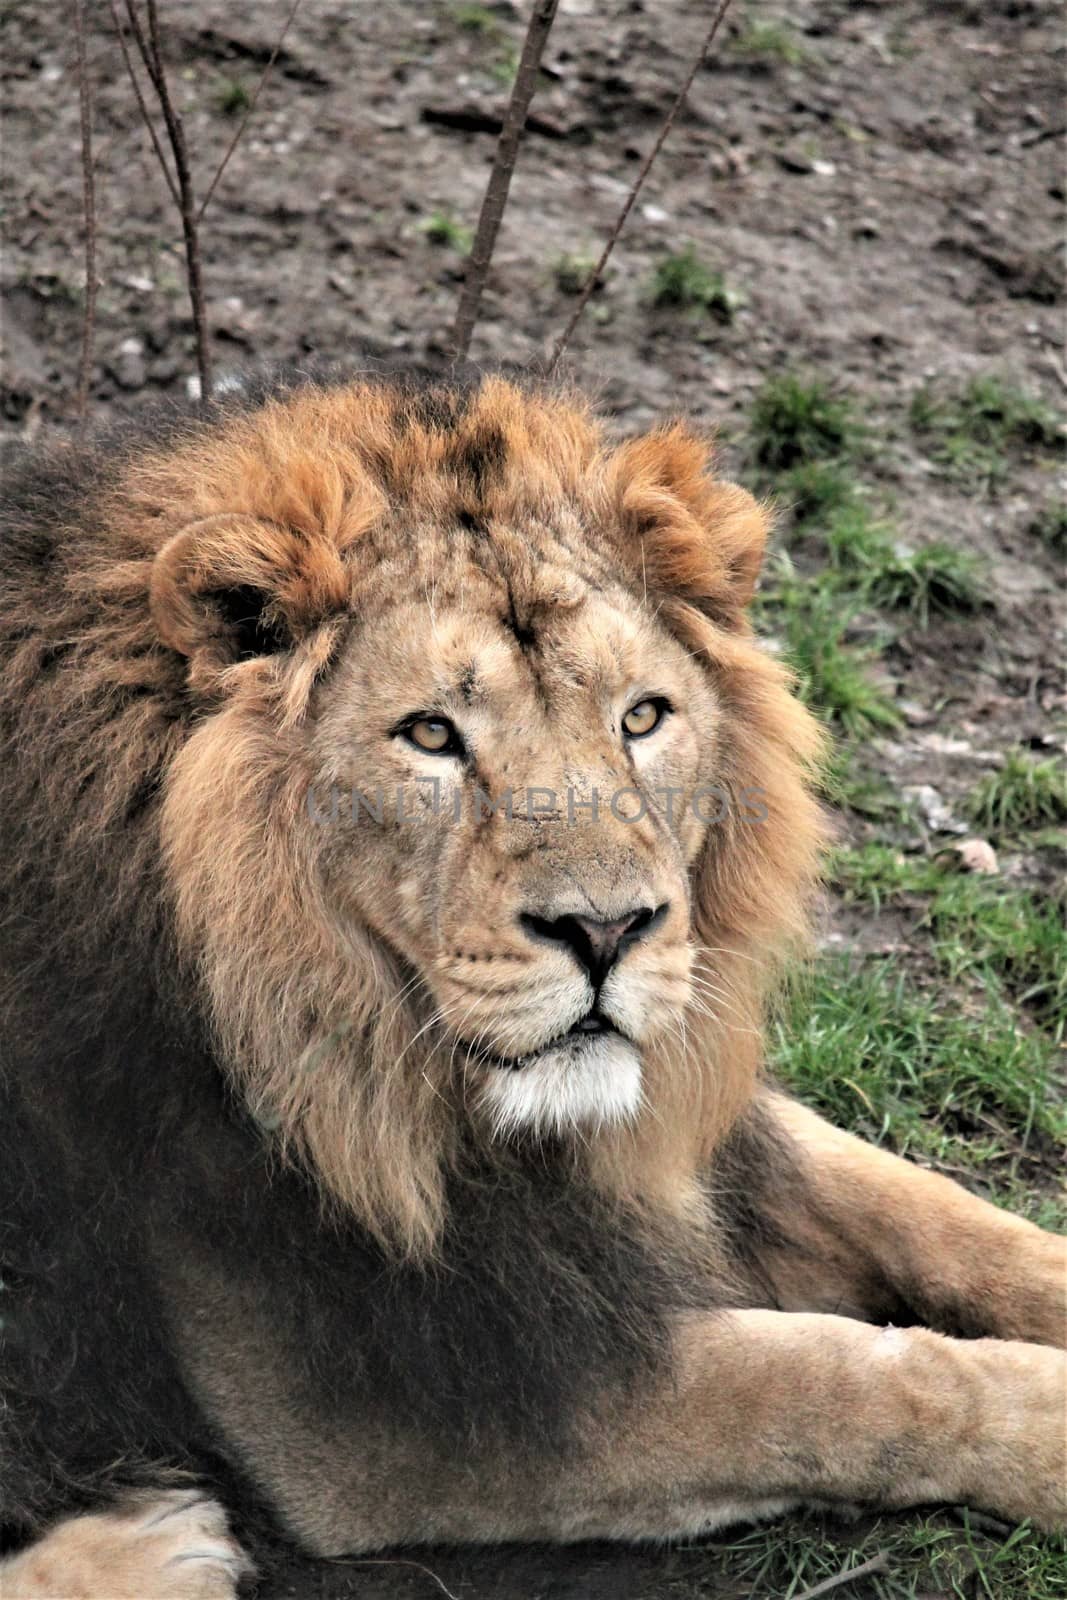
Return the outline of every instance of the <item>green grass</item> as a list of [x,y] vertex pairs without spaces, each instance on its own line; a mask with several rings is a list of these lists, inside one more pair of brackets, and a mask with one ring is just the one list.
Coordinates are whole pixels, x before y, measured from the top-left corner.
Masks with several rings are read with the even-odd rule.
[[[909,618],[925,629],[934,614],[972,615],[989,602],[981,564],[974,555],[941,540],[913,548],[902,541],[888,521],[875,515],[853,468],[866,438],[847,397],[834,392],[822,381],[786,374],[765,384],[752,407],[750,452],[763,486],[792,511],[793,554],[802,554],[808,568],[817,556],[822,565],[804,574],[784,555],[766,573],[756,613],[776,638],[798,674],[802,699],[842,733],[856,740],[900,723],[891,694],[875,681],[871,668],[879,650],[854,638],[861,616],[869,635],[871,619]],[[844,769],[828,780],[828,792],[842,794]],[[859,785],[851,790],[863,810]]]
[[934,614],[974,614],[989,602],[981,561],[971,553],[940,540],[913,547],[900,540],[891,524],[873,515],[856,482],[836,462],[804,462],[776,480],[776,493],[792,507],[795,530],[828,558],[829,566],[817,578],[858,605],[911,614],[925,628]]
[[789,510],[796,528],[819,523],[832,513],[851,506],[856,502],[858,491],[856,480],[847,468],[834,460],[813,459],[801,461],[789,470],[778,475],[774,484],[775,494],[780,504]]
[[667,255],[658,264],[653,274],[649,294],[652,305],[659,308],[698,310],[710,313],[725,322],[731,321],[741,302],[741,296],[728,286],[721,273],[711,270],[701,262],[691,245]]
[[[927,994],[910,981],[903,969],[881,962],[871,967],[827,960],[798,989],[772,1040],[772,1061],[779,1078],[804,1101],[841,1126],[855,1129],[876,1143],[956,1167],[964,1163],[988,1179],[993,1151],[1009,1157],[1010,1145],[1002,1143],[1006,1125],[1023,1150],[1036,1136],[1067,1142],[1067,1116],[1057,1100],[1052,1047],[1040,1034],[1021,1030],[1012,1008],[990,995],[966,1011],[947,993]],[[978,1158],[966,1140],[988,1132],[993,1136]]]
[[912,549],[898,540],[890,526],[872,517],[864,503],[854,499],[839,506],[828,519],[825,537],[832,564],[851,577],[864,602],[889,611],[910,611],[925,628],[932,613],[972,613],[980,609],[986,598],[980,562],[970,553],[939,540]]
[[835,851],[831,859],[833,883],[849,901],[870,905],[875,911],[904,897],[932,893],[941,883],[946,875],[937,862],[924,857],[909,856],[889,845],[874,843],[862,848],[842,848]]
[[964,1512],[961,1525],[945,1514],[914,1515],[908,1518],[866,1519],[855,1528],[811,1514],[795,1516],[771,1529],[755,1529],[709,1546],[709,1560],[728,1580],[744,1582],[746,1600],[785,1600],[884,1554],[884,1569],[861,1580],[863,1588],[845,1583],[835,1594],[857,1600],[873,1596],[880,1600],[1062,1600],[1064,1563],[1067,1547],[1062,1539],[1041,1537],[1025,1525],[1002,1536],[978,1528]]
[[928,956],[951,984],[968,977],[976,979],[998,996],[1031,1009],[1035,1017],[1060,1032],[1067,1018],[1067,903],[1055,896],[1039,896],[1002,879],[957,872],[948,853],[935,859],[906,855],[889,846],[873,842],[861,848],[838,850],[832,859],[833,881],[846,900],[880,910],[886,906],[909,909],[918,933],[928,935]]
[[[848,397],[822,381],[788,374],[765,385],[754,407],[749,457],[756,487],[787,509],[789,551],[768,565],[755,614],[800,675],[802,696],[839,735],[820,784],[830,802],[847,810],[854,844],[834,851],[831,884],[845,904],[842,926],[872,932],[860,947],[898,946],[896,956],[823,957],[787,997],[772,1035],[772,1066],[787,1087],[838,1125],[947,1172],[1042,1225],[1067,1232],[1067,1200],[1055,1183],[1067,1157],[1067,1127],[1057,1049],[1067,1032],[1067,902],[1007,877],[965,873],[951,848],[931,857],[901,851],[923,834],[911,805],[883,772],[874,735],[897,725],[894,701],[872,674],[878,634],[925,626],[941,613],[966,616],[990,604],[983,567],[968,550],[938,540],[915,548],[903,541],[862,470],[874,458]],[[715,1572],[756,1600],[784,1600],[885,1551],[886,1569],[840,1591],[880,1600],[1060,1600],[1066,1547],[1023,1528],[999,1534],[942,1516],[913,1514],[850,1525],[800,1516],[714,1545]],[[931,453],[962,460],[975,450],[990,481],[1055,437],[1048,414],[1017,392],[985,384],[947,401],[930,393],[912,415],[927,431]],[[1029,860],[1067,849],[1067,792],[1061,767],[1017,752],[975,788],[967,809],[975,830],[998,841],[1023,837]],[[1030,532],[1055,550],[1067,519],[1055,502],[1036,516]]]
[[986,592],[978,558],[940,540],[913,549],[886,546],[882,560],[871,567],[868,574],[867,594],[872,603],[889,610],[903,610],[913,613],[925,627],[931,614],[964,614],[976,612],[986,603]]
[[900,539],[890,522],[873,514],[868,496],[854,474],[852,459],[864,437],[846,397],[835,395],[819,380],[805,381],[788,374],[766,384],[757,398],[752,415],[752,455],[757,465],[773,476],[764,484],[792,514],[794,532],[825,551],[831,571],[819,574],[820,581],[833,587],[854,610],[863,607],[911,614],[925,627],[934,613],[973,614],[988,602],[980,561],[971,553],[941,540],[912,547]]
[[840,738],[834,744],[820,774],[820,785],[823,796],[832,805],[852,812],[857,816],[887,825],[901,823],[913,813],[913,804],[879,772],[872,771],[863,758],[864,751]]
[[992,980],[1019,1006],[1029,1006],[1037,1017],[1059,1032],[1067,1019],[1067,903],[1056,897],[1039,897],[989,878],[969,876],[952,879],[938,890],[923,920],[933,936],[937,959],[952,982],[968,974]]
[[774,471],[786,471],[804,463],[847,456],[862,439],[862,431],[847,399],[832,392],[828,385],[818,379],[804,380],[793,373],[767,380],[758,394],[753,408],[750,425],[753,458],[757,466]]
[[1067,772],[1061,759],[1057,758],[1036,761],[1012,750],[998,770],[987,777],[973,791],[968,804],[968,816],[975,826],[997,838],[1046,825],[1067,822]]
[[517,50],[507,49],[492,62],[487,69],[489,76],[497,83],[509,89],[514,82],[518,69],[520,57]]
[[868,668],[877,651],[870,647],[853,644],[846,638],[858,607],[848,604],[834,586],[801,580],[785,562],[780,562],[777,575],[761,596],[756,615],[779,638],[785,656],[798,675],[798,691],[804,703],[843,733],[856,737],[897,726],[899,719],[889,695],[872,680]]
[[485,5],[470,3],[472,4],[455,4],[450,9],[451,18],[462,31],[486,34],[496,32],[499,26],[497,19],[491,10]]
[[420,225],[420,229],[431,243],[448,248],[465,256],[469,251],[474,238],[470,229],[452,217],[449,213],[438,211],[426,218]]
[[[771,1035],[771,1065],[783,1084],[830,1120],[894,1151],[942,1169],[1044,1227],[1067,1232],[1067,1197],[1050,1181],[1067,1159],[1067,1121],[1055,1047],[1067,1012],[1067,932],[1062,905],[1000,879],[965,875],[953,869],[950,857],[907,856],[886,842],[835,851],[832,861],[833,886],[853,905],[905,915],[914,931],[911,949],[894,962],[825,956],[789,993]],[[715,1542],[715,1571],[754,1600],[784,1600],[884,1554],[884,1566],[855,1585],[855,1594],[893,1600],[1061,1600],[1067,1552],[1063,1539],[1040,1536],[1026,1525],[1000,1533],[969,1514],[914,1513],[849,1522],[806,1515]],[[847,751],[836,760],[847,778],[853,765]]]
[[552,271],[556,284],[563,293],[575,295],[582,291],[596,263],[595,257],[585,252],[565,252],[557,257],[553,263]]
[[929,456],[953,479],[963,482],[976,482],[992,489],[1000,484],[1008,469],[1010,456],[1061,447],[1064,437],[1063,419],[1037,397],[992,375],[973,379],[960,390],[947,392],[926,384],[912,396],[909,413],[912,429],[926,440]]
[[251,105],[251,96],[249,90],[239,79],[225,79],[220,86],[218,96],[218,107],[225,116],[238,117]]
[[745,62],[770,66],[776,64],[799,66],[807,64],[811,59],[811,54],[799,41],[794,31],[787,24],[771,21],[763,22],[751,21],[730,42],[729,53]]
[[994,1204],[1023,1216],[1045,1230],[1067,1235],[1067,1193],[1062,1184],[1055,1190],[1036,1189],[1020,1178],[1004,1178],[989,1197]]

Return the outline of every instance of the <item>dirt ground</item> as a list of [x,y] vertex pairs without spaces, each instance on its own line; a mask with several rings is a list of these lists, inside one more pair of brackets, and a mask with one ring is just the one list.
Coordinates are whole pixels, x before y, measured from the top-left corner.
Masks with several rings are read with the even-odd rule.
[[[1054,678],[1057,558],[1025,530],[1051,492],[1048,469],[1018,470],[995,501],[942,482],[901,420],[919,382],[994,373],[1062,402],[1063,45],[1052,0],[856,4],[803,0],[784,13],[759,3],[730,17],[716,58],[702,70],[572,348],[570,369],[629,430],[681,409],[721,429],[725,468],[739,467],[745,416],[765,376],[789,368],[827,373],[849,391],[884,447],[877,471],[906,541],[945,536],[988,557],[998,605],[995,627],[947,626],[895,645],[886,666],[903,701],[931,711],[920,733],[889,751],[893,781],[951,791],[974,776],[974,745],[1044,741],[1063,686]],[[202,251],[217,373],[268,360],[343,356],[358,338],[418,356],[443,349],[462,274],[462,257],[426,232],[434,216],[474,225],[494,135],[455,127],[499,112],[522,29],[523,7],[500,0],[485,9],[438,0],[348,4],[303,0],[269,83],[206,216]],[[562,0],[536,105],[540,128],[524,145],[472,355],[477,361],[532,360],[549,348],[574,303],[557,282],[560,256],[595,253],[708,23],[704,0]],[[3,427],[7,436],[72,419],[83,281],[76,75],[67,13],[37,0],[5,0],[4,96]],[[131,97],[102,0],[91,6],[89,53],[96,98],[100,291],[92,411],[103,414],[185,390],[195,369],[177,220]],[[231,107],[252,89],[288,10],[287,0],[172,0],[162,9],[201,192],[236,126]],[[651,308],[647,284],[658,260],[689,245],[744,298],[732,324]],[[787,21],[799,60],[736,44]],[[942,747],[964,733],[970,748],[953,756]]]
[[[907,541],[946,538],[987,561],[996,609],[982,618],[899,635],[880,665],[906,716],[871,758],[894,785],[931,785],[948,806],[1000,752],[1056,749],[1064,706],[1057,557],[1028,530],[1053,491],[1049,463],[1020,464],[995,497],[940,478],[906,424],[908,401],[923,379],[953,382],[992,372],[1062,405],[1063,41],[1059,7],[1050,0],[796,0],[787,10],[739,2],[652,176],[572,348],[570,370],[629,431],[680,409],[721,428],[725,468],[744,470],[744,422],[761,382],[786,368],[830,376],[852,395],[882,447],[873,473]],[[359,339],[418,356],[440,351],[456,304],[463,257],[425,226],[436,215],[473,227],[527,6],[499,0],[484,9],[429,0],[303,0],[269,83],[205,218],[203,248],[214,360],[220,374],[266,360],[344,356]],[[524,144],[472,356],[526,362],[549,348],[573,305],[557,271],[561,256],[595,253],[709,21],[707,0],[562,0],[536,105],[539,125]],[[78,106],[70,5],[4,0],[3,341],[0,442],[73,420],[83,290]],[[195,367],[176,216],[129,92],[103,0],[92,0],[88,59],[95,88],[100,290],[91,411],[102,416],[186,391]],[[747,1594],[713,1575],[707,1547],[684,1550],[428,1552],[417,1565],[289,1566],[256,1592],[260,1600],[399,1600],[449,1592],[463,1600],[656,1600]],[[161,0],[170,61],[202,191],[289,10],[285,0]],[[689,245],[743,297],[732,323],[651,308],[647,285],[658,260]],[[849,942],[858,928],[842,908],[827,936]],[[893,943],[893,924],[867,922],[863,937]],[[796,49],[767,43],[783,22]]]

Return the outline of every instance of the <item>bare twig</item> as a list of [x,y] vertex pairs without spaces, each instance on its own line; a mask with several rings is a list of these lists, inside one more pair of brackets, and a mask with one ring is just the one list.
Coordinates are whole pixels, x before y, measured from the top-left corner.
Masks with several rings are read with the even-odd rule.
[[840,1572],[794,1596],[792,1600],[814,1600],[858,1579],[887,1570],[889,1565],[887,1552],[883,1550],[866,1562],[849,1570]]
[[707,34],[668,113],[655,142],[641,165],[599,259],[586,280],[571,316],[555,346],[547,368],[548,375],[552,374],[565,350],[612,253],[619,236],[647,176],[670,132],[698,71],[707,56],[732,0],[721,0]]
[[452,349],[457,360],[466,357],[477,318],[499,228],[506,204],[519,145],[525,126],[528,109],[536,87],[541,57],[558,8],[559,0],[536,0],[529,24],[485,193],[452,333]]
[[136,10],[135,0],[126,0],[126,10],[137,47],[156,94],[163,116],[174,162],[186,257],[187,282],[193,318],[202,403],[211,397],[212,381],[206,313],[204,300],[197,212],[182,118],[173,101],[163,60],[157,0],[146,0],[148,29],[146,34]]
[[125,6],[129,23],[143,63],[149,74],[151,80],[156,86],[156,65],[136,9],[135,0],[125,0]]
[[249,102],[244,115],[229,144],[209,184],[197,214],[197,222],[201,222],[209,204],[232,156],[244,134],[262,91],[269,78],[300,4],[300,0],[293,0],[280,33]]
[[85,29],[85,0],[77,0],[75,20],[79,91],[81,150],[83,181],[84,241],[86,284],[77,398],[78,414],[83,427],[87,418],[89,390],[92,372],[97,290],[95,187],[92,134],[92,107],[87,65]]
[[178,189],[143,95],[137,75],[130,55],[118,10],[117,0],[109,0],[114,29],[118,38],[128,76],[131,82],[142,120],[148,131],[159,163],[175,206],[180,208]]

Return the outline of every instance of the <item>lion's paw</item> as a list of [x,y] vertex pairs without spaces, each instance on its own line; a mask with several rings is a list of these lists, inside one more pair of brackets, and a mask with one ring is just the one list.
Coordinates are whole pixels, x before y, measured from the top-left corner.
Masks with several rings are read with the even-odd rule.
[[74,1517],[58,1525],[45,1538],[0,1567],[0,1593],[4,1600],[233,1600],[240,1580],[252,1573],[251,1563],[229,1533],[225,1511],[217,1502],[195,1490],[174,1490],[156,1494],[135,1496],[114,1510]]
[[1007,1343],[999,1347],[1005,1353],[997,1362],[999,1420],[992,1420],[983,1460],[976,1464],[976,1489],[971,1502],[1019,1521],[1029,1519],[1048,1532],[1067,1532],[1067,1355],[1044,1346]]

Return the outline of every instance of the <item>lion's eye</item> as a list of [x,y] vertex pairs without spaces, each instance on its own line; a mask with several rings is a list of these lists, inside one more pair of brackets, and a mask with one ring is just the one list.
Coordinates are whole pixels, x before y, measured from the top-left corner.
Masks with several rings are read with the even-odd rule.
[[623,718],[623,728],[627,738],[634,739],[644,737],[653,732],[660,724],[664,716],[670,708],[666,701],[659,699],[646,699],[632,706]]
[[464,746],[456,727],[447,719],[426,717],[412,720],[401,726],[397,731],[411,743],[424,752],[443,755],[462,754]]

